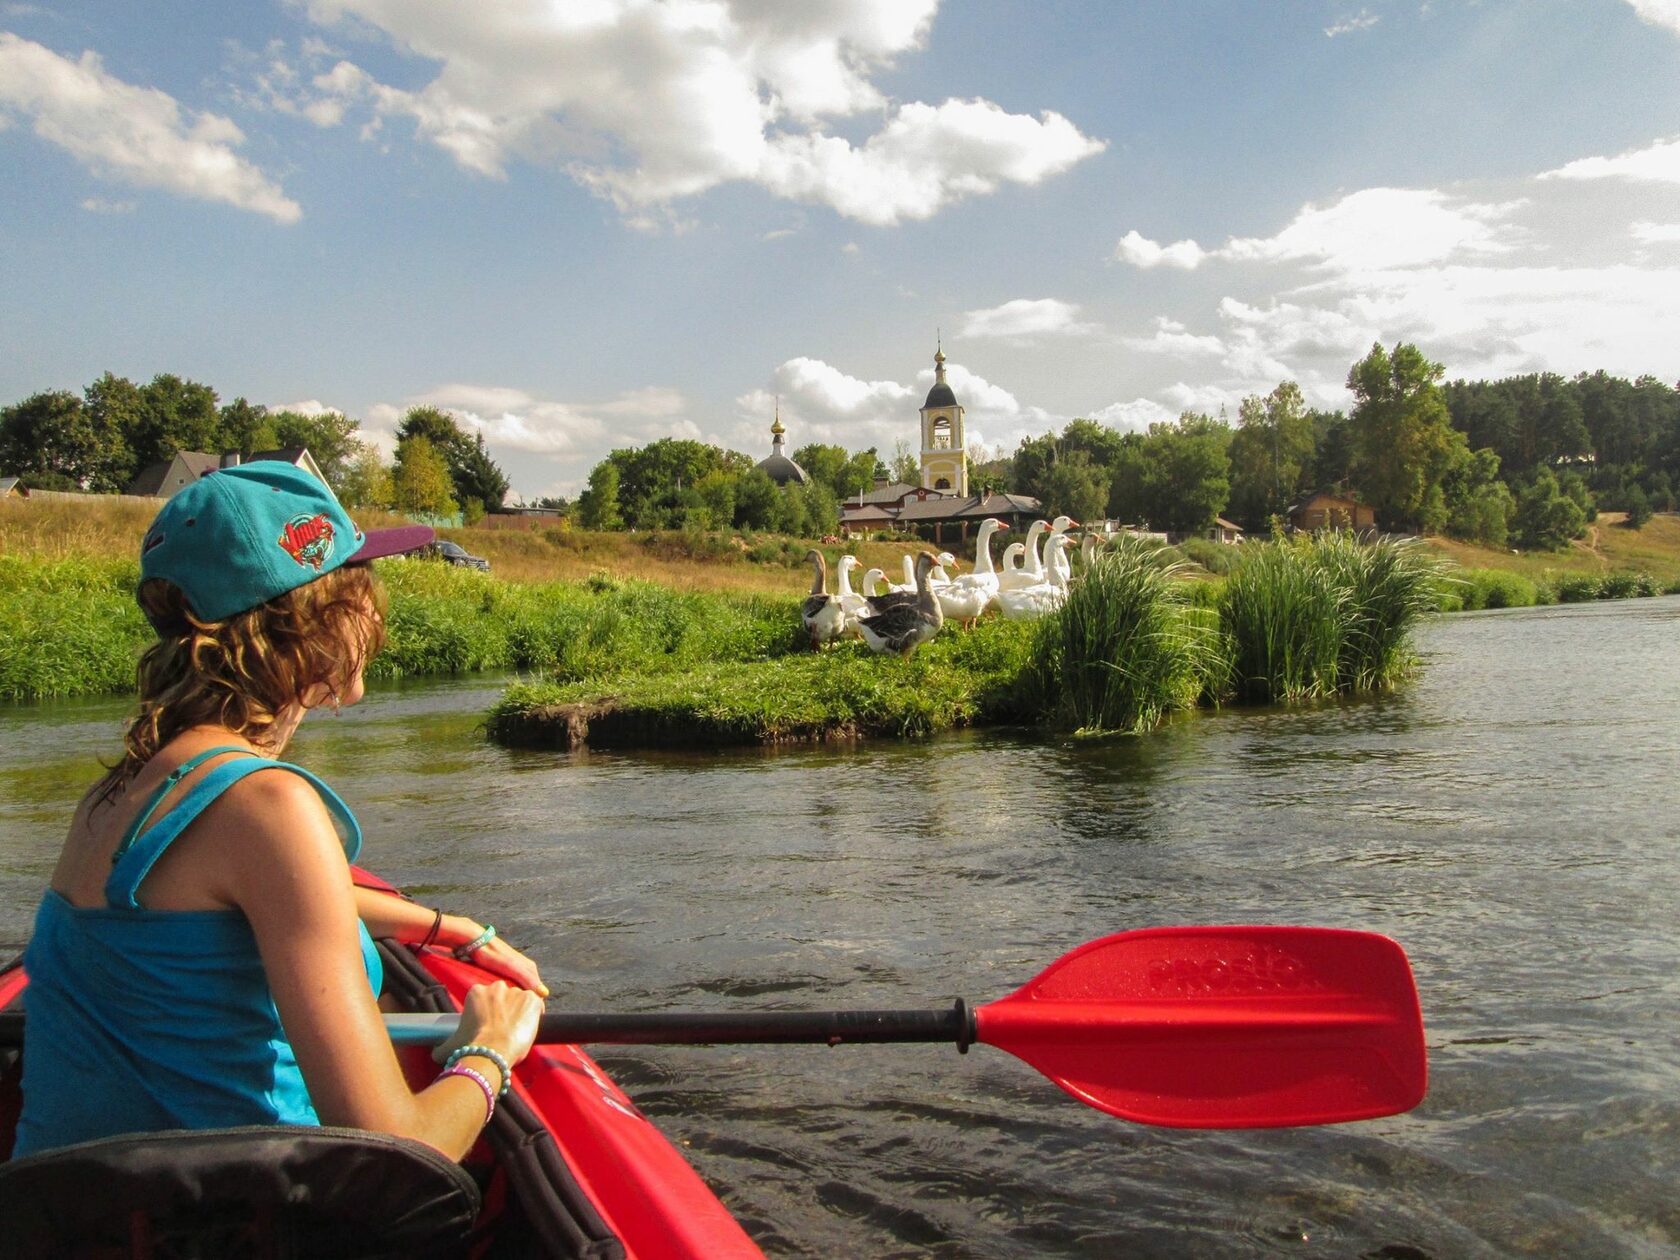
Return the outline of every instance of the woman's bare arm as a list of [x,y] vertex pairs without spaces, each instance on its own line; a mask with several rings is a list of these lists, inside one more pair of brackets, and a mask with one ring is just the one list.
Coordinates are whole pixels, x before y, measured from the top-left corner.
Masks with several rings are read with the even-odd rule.
[[[416,1093],[410,1091],[383,1026],[363,968],[357,929],[357,905],[340,843],[313,788],[288,772],[254,773],[231,788],[215,806],[217,831],[240,837],[240,845],[218,846],[218,874],[228,897],[250,920],[279,1013],[321,1122],[417,1138],[457,1160],[472,1146],[485,1120],[485,1100],[479,1087],[467,1077],[447,1077]],[[449,1044],[485,1043],[516,1063],[529,1050],[542,1004],[534,995],[499,983],[476,988],[469,996],[459,1033]],[[498,1086],[500,1073],[486,1058],[469,1061]]]
[[[392,938],[404,944],[416,944],[426,939],[436,918],[436,910],[379,890],[357,886],[353,890],[357,912],[370,933],[377,938]],[[543,997],[550,995],[533,961],[498,935],[473,955],[473,961],[483,968]],[[441,947],[453,949],[477,939],[485,929],[483,925],[463,916],[444,914],[435,943]]]

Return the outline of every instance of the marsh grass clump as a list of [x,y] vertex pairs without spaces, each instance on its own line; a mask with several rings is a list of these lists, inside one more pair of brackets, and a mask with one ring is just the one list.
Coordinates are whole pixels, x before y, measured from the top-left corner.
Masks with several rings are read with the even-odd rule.
[[1386,688],[1400,680],[1414,665],[1408,639],[1417,622],[1439,604],[1443,570],[1420,546],[1408,540],[1361,541],[1346,531],[1327,531],[1308,537],[1245,545],[1243,563],[1227,581],[1220,609],[1221,634],[1230,666],[1230,694],[1247,703],[1291,702]]
[[1242,564],[1228,577],[1219,611],[1221,634],[1228,662],[1231,693],[1241,703],[1267,703],[1318,698],[1335,693],[1347,612],[1347,593],[1334,583],[1328,570],[1310,561],[1307,545],[1292,541],[1244,544]]
[[1185,566],[1170,554],[1123,534],[1107,547],[1072,589],[1061,609],[1038,624],[1033,644],[1032,687],[1041,700],[1042,717],[1052,725],[1088,733],[1137,733],[1153,728],[1167,712],[1194,706],[1213,665],[1212,639],[1187,607],[1178,577]]

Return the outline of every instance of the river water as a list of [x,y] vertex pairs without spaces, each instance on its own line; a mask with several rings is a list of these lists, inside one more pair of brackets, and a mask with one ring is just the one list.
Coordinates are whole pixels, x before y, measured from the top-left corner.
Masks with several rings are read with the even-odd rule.
[[[934,1046],[667,1048],[604,1052],[599,1059],[687,1153],[769,1254],[820,1257],[1650,1257],[1680,1255],[1680,668],[1680,598],[1453,616],[1419,634],[1426,671],[1399,695],[1314,708],[1193,714],[1146,738],[1089,745],[993,733],[833,750],[642,756],[505,751],[486,744],[476,724],[498,688],[482,681],[377,688],[358,709],[306,723],[292,754],[336,784],[364,820],[367,864],[420,895],[495,923],[543,962],[556,1009],[931,1007],[1001,997],[1077,942],[1151,923],[1268,922],[1358,927],[1394,935],[1413,958],[1429,1032],[1431,1093],[1412,1115],[1315,1130],[1201,1133],[1135,1127],[1083,1108],[1005,1053]],[[125,706],[102,701],[0,709],[0,956],[19,949],[71,806],[113,741]]]

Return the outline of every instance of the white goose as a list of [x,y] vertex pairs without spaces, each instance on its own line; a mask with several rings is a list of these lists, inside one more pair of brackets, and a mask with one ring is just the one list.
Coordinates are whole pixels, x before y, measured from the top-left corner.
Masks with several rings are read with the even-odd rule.
[[947,564],[954,568],[956,564],[956,557],[948,551],[944,551],[938,554],[936,563],[930,571],[929,577],[931,583],[936,590],[951,583],[952,579],[946,569]]
[[981,523],[977,539],[975,567],[972,573],[956,576],[949,585],[937,592],[946,618],[958,620],[970,628],[997,595],[998,575],[993,567],[990,550],[990,539],[997,530],[1008,528],[996,518],[988,518]]
[[1044,572],[1038,550],[1039,540],[1050,527],[1049,523],[1043,520],[1035,520],[1030,527],[1023,547],[1024,559],[1018,568],[1004,570],[999,576],[999,590],[1037,585],[1044,581]]
[[842,633],[855,637],[858,633],[856,623],[859,616],[867,615],[867,576],[865,580],[865,593],[853,592],[849,577],[851,570],[861,567],[861,563],[853,554],[842,555],[838,563],[837,595],[845,620]]
[[[1000,610],[1006,619],[1020,621],[1037,620],[1058,609],[1067,597],[1067,587],[1062,581],[1051,579],[1031,586],[1001,589],[998,598]],[[1050,557],[1049,571],[1059,576],[1065,561],[1061,554],[1070,541],[1059,533],[1046,540],[1046,550]]]
[[838,637],[843,629],[845,619],[838,596],[826,592],[826,566],[822,553],[814,548],[806,553],[813,566],[813,580],[811,590],[802,607],[802,619],[810,638],[812,649],[817,650],[824,644]]
[[914,594],[917,590],[917,585],[914,567],[914,561],[911,554],[906,553],[902,558],[904,581],[900,583],[888,583],[888,593],[907,593]]

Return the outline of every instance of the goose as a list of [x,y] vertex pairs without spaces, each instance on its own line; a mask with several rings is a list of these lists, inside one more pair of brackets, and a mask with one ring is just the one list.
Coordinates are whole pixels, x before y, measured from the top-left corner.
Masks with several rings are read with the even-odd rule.
[[1107,541],[1093,532],[1086,532],[1082,538],[1080,550],[1081,568],[1088,573],[1094,563],[1099,547]]
[[907,593],[914,594],[917,590],[917,582],[915,574],[913,556],[907,552],[902,558],[904,582],[899,584],[888,583],[889,593]]
[[845,619],[838,596],[826,592],[826,566],[822,552],[811,548],[806,554],[813,567],[813,580],[811,590],[802,607],[802,619],[810,638],[812,649],[817,650],[825,643],[837,638],[843,630]]
[[[868,574],[865,578],[865,592],[860,594],[853,591],[850,582],[850,571],[861,567],[861,563],[853,554],[842,555],[838,563],[837,595],[845,620],[842,633],[856,637],[856,619],[866,611],[866,595],[868,591]],[[880,571],[871,569],[872,574]]]
[[865,572],[861,585],[861,592],[867,598],[875,598],[884,593],[879,590],[880,585],[885,581],[884,572],[880,568],[872,567]]
[[988,518],[981,523],[977,540],[975,565],[973,572],[953,578],[949,585],[939,590],[938,594],[945,617],[963,622],[969,629],[995,598],[998,588],[998,576],[993,567],[990,551],[990,538],[997,530],[1008,528],[996,518]]
[[[1067,585],[1057,580],[1046,580],[1035,585],[1001,589],[998,596],[999,609],[1006,619],[1020,621],[1039,619],[1060,607],[1067,597]],[[1059,575],[1064,562],[1060,554],[1070,542],[1064,535],[1056,535],[1047,540],[1046,549],[1051,556],[1050,571]]]
[[956,567],[956,557],[951,553],[945,550],[937,556],[935,565],[929,573],[930,582],[936,588],[949,585],[953,579],[947,572],[946,566]]
[[1001,590],[1006,576],[1020,574],[1022,567],[1022,561],[1026,548],[1024,543],[1016,542],[1008,545],[1003,553],[1001,569],[998,575]]
[[1044,581],[1044,572],[1038,550],[1039,540],[1050,527],[1049,523],[1043,520],[1035,520],[1030,527],[1023,547],[1024,559],[1018,568],[1006,570],[999,575],[999,590],[1018,588],[1040,584]]
[[926,580],[937,559],[931,553],[922,552],[915,559],[913,572],[918,591],[911,601],[889,607],[875,615],[862,618],[858,623],[861,634],[870,648],[877,653],[893,651],[907,657],[914,648],[937,634],[944,620],[939,603]]

